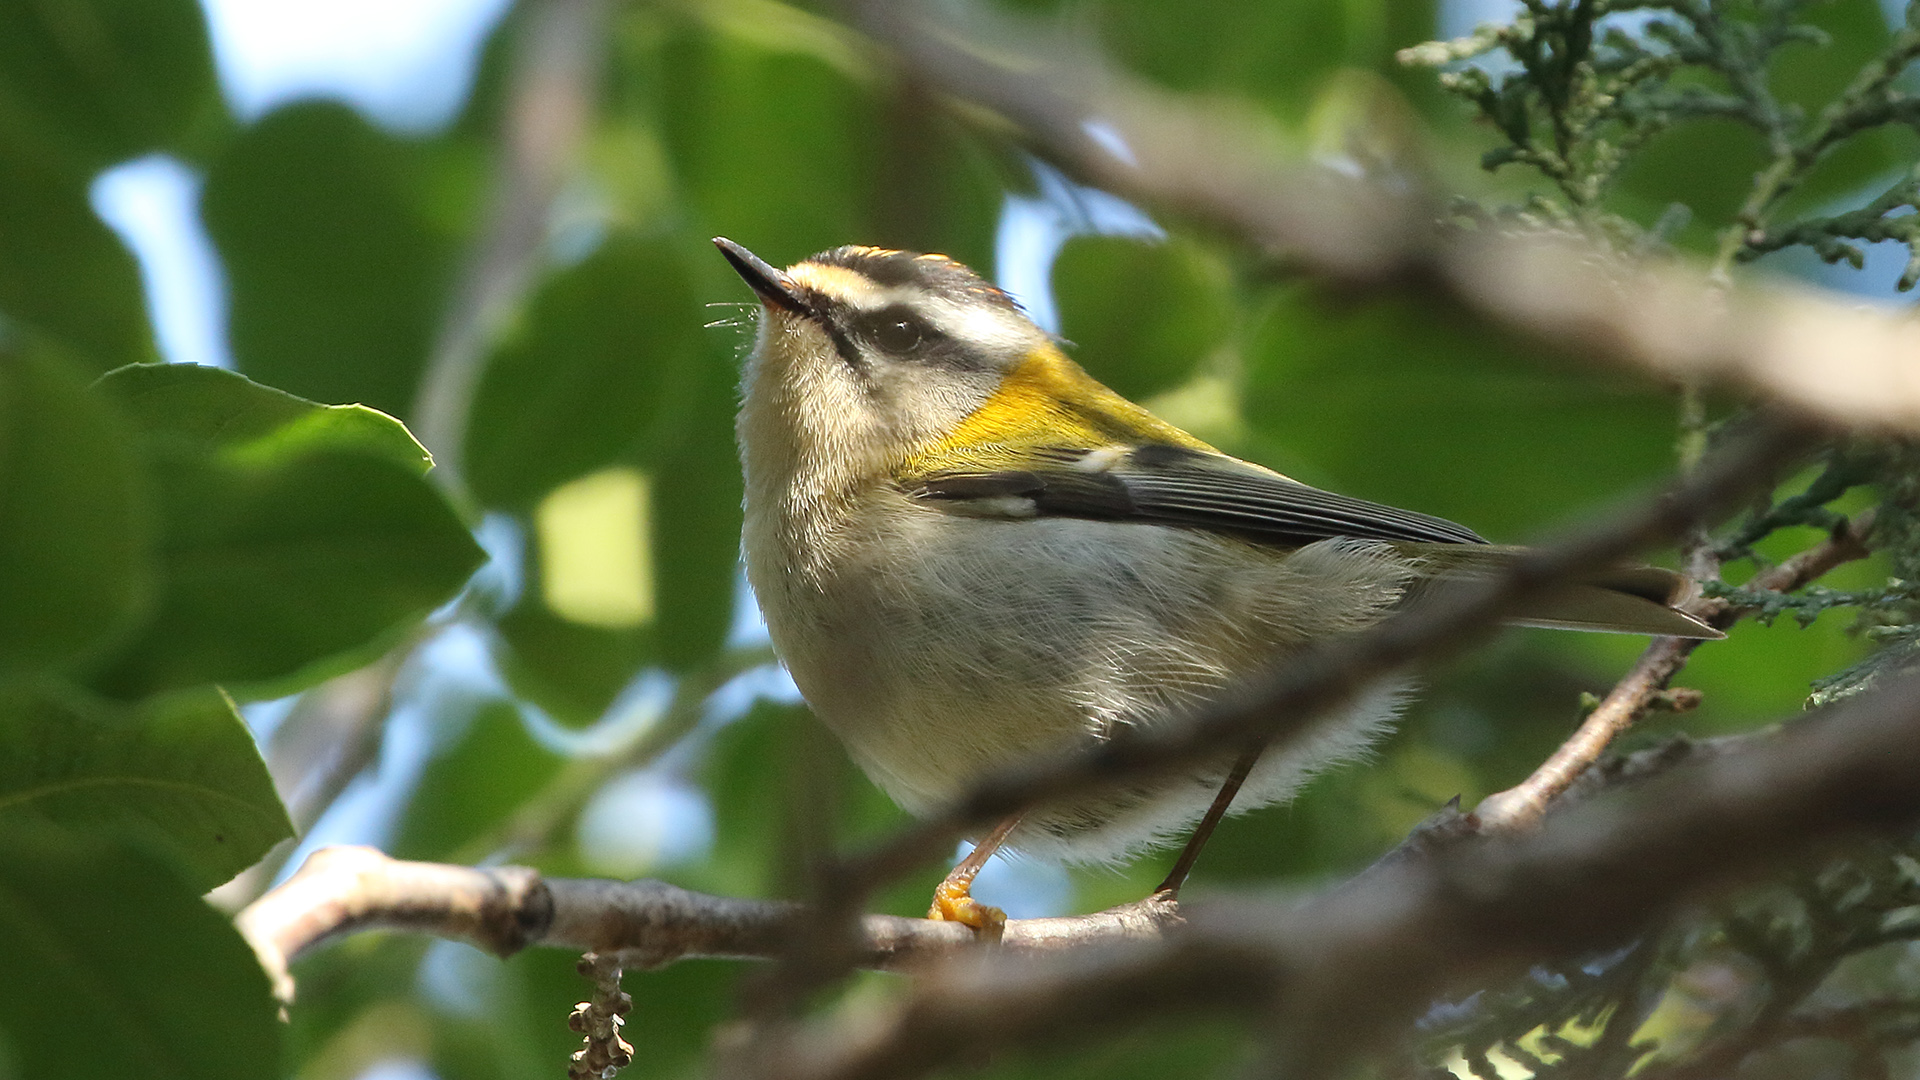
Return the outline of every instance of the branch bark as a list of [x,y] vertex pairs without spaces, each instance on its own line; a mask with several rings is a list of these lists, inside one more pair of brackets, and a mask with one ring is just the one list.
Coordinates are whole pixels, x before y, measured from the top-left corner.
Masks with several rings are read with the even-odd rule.
[[[1579,778],[1621,733],[1642,717],[1703,641],[1695,639],[1655,638],[1635,664],[1560,748],[1519,785],[1486,797],[1474,812],[1483,832],[1512,831],[1536,827],[1547,812],[1549,803]],[[1756,576],[1748,585],[1752,589],[1786,593],[1804,587],[1838,565],[1868,556],[1865,540],[1873,525],[1870,513],[1842,527],[1825,541]],[[1702,597],[1685,605],[1688,612],[1725,631],[1753,610],[1723,599]]]
[[[622,966],[652,967],[691,957],[768,958],[780,955],[794,936],[801,909],[791,902],[729,898],[689,891],[663,882],[549,878],[522,866],[473,867],[395,860],[370,847],[338,846],[317,850],[290,879],[245,909],[235,921],[271,977],[277,997],[290,1004],[295,992],[289,965],[303,953],[332,938],[375,929],[419,932],[466,942],[503,957],[533,945],[618,956]],[[1007,955],[1054,952],[1105,940],[1153,936],[1180,922],[1177,906],[1168,900],[1150,899],[1091,915],[1010,921],[998,949]],[[891,970],[976,946],[974,932],[957,923],[870,914],[861,920],[855,958],[861,966]]]

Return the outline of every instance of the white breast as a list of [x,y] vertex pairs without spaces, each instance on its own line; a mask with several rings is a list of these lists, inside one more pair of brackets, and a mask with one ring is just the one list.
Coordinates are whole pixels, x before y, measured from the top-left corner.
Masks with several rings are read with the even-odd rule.
[[[882,486],[832,514],[798,506],[748,516],[749,569],[777,647],[811,706],[879,785],[908,811],[924,813],[961,794],[971,779],[1012,761],[1104,737],[1118,725],[1158,722],[1277,657],[1308,636],[1358,628],[1377,619],[1399,595],[1408,570],[1385,546],[1326,541],[1287,555],[1194,530],[1064,518],[1003,520],[946,513]],[[1013,836],[1012,846],[1032,854],[1076,861],[1111,860],[1184,830],[1203,812],[1230,763],[1225,761],[1145,790],[1084,799],[1036,812]],[[1392,716],[1398,696],[1389,691],[1320,726],[1312,738],[1262,764],[1235,809],[1286,798],[1314,768],[1357,753]]]

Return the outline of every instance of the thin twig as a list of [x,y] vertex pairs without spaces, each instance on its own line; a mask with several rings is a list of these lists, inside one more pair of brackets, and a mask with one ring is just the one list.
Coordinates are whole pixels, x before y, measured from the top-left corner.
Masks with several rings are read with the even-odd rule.
[[[1685,664],[1701,639],[1656,638],[1570,738],[1521,784],[1486,797],[1474,811],[1483,831],[1511,831],[1536,827],[1546,814],[1548,804],[1590,767],[1620,734],[1638,720]],[[1871,529],[1871,515],[1863,515],[1859,521],[1845,525],[1821,543],[1756,576],[1747,586],[1752,589],[1786,593],[1803,587],[1837,566],[1869,555],[1863,540]],[[1721,599],[1701,597],[1684,605],[1688,612],[1723,631],[1756,609]]]

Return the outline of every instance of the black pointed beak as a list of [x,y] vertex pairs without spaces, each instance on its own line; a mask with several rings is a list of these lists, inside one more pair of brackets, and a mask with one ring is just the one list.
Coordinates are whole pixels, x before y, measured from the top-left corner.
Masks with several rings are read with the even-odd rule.
[[739,244],[723,237],[715,237],[712,241],[734,268],[765,304],[811,318],[814,313],[801,297],[797,288],[785,272],[770,265]]

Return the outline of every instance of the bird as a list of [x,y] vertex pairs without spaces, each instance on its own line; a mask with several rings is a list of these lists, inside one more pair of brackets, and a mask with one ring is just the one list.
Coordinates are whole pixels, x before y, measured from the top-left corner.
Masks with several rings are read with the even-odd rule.
[[[1320,639],[1364,631],[1432,580],[1493,572],[1525,549],[1495,545],[1453,521],[1322,490],[1218,450],[1097,382],[1005,292],[948,256],[857,245],[832,248],[780,270],[728,238],[712,241],[757,297],[760,312],[744,368],[736,432],[744,477],[744,563],[774,646],[809,706],[870,779],[908,813],[926,816],[961,796],[977,778],[1029,758],[1104,741],[1126,727],[1165,725],[1235,682]],[[1188,848],[1160,892],[1175,895],[1213,820],[1289,799],[1316,772],[1358,756],[1389,727],[1409,694],[1404,682],[1373,689],[1275,749],[1249,758],[1234,750],[1165,778],[1043,803],[997,824],[938,887],[928,915],[997,933],[1005,913],[971,897],[972,879],[999,847],[1053,863],[1117,863],[1190,833]],[[1692,583],[1662,568],[1623,565],[1546,594],[1510,621],[1535,626],[1699,638],[1723,635],[1677,609]]]

